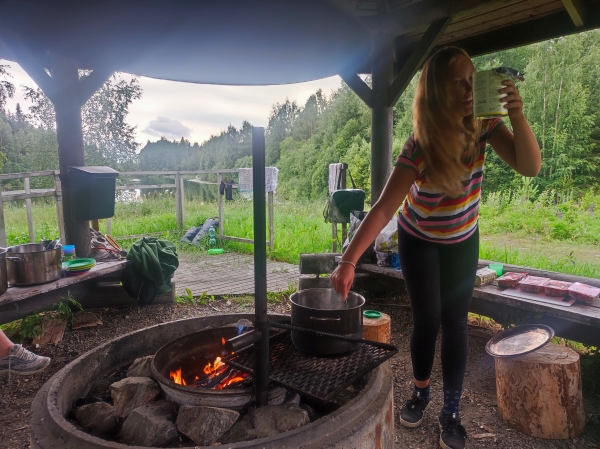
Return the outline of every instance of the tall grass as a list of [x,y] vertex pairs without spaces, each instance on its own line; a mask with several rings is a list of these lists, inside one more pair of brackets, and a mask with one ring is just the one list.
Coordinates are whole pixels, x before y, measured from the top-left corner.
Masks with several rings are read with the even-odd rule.
[[[539,195],[535,201],[525,198],[519,193],[506,192],[489,195],[481,207],[480,229],[482,237],[496,235],[519,236],[525,238],[533,236],[542,240],[543,246],[528,251],[516,249],[504,244],[494,246],[482,240],[480,255],[482,259],[494,260],[512,264],[591,277],[600,277],[600,263],[581,263],[569,252],[557,255],[556,246],[570,242],[598,245],[600,241],[600,221],[597,217],[598,212],[593,210],[594,205],[600,205],[600,197],[589,193],[578,202],[571,201],[557,205],[553,204],[551,192]],[[270,258],[296,264],[301,253],[319,253],[332,251],[331,225],[324,222],[322,215],[323,201],[286,201],[276,196],[274,207],[274,249],[268,253]],[[139,201],[116,204],[112,227],[113,237],[161,232],[163,237],[177,242],[182,233],[176,232],[175,203],[173,195],[167,192],[148,196]],[[238,198],[224,203],[224,226],[226,235],[253,239],[253,205],[251,201]],[[54,238],[58,236],[56,213],[53,201],[43,200],[34,202],[34,219],[36,242],[43,238]],[[14,202],[4,206],[8,245],[28,242],[26,215],[24,205]],[[185,227],[198,226],[208,218],[218,216],[218,203],[187,199],[185,203]],[[253,251],[252,245],[226,241],[225,249],[249,253]],[[191,253],[205,253],[206,246],[195,247],[178,243],[179,251]],[[101,231],[106,232],[106,222],[101,220]],[[130,242],[123,242],[126,248]]]

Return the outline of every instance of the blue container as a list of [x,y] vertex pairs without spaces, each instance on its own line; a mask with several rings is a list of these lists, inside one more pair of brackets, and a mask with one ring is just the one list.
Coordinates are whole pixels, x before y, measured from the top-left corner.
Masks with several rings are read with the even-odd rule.
[[400,270],[401,268],[399,257],[398,253],[393,253],[390,255],[389,262],[390,260],[390,265],[397,270]]

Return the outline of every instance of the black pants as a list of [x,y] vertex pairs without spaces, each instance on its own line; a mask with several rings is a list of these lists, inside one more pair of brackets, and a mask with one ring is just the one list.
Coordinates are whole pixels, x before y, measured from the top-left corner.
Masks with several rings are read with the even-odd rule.
[[467,319],[468,310],[473,292],[479,252],[479,229],[465,241],[453,244],[444,244],[432,243],[413,236],[399,227],[399,256],[412,310],[413,328],[410,344],[414,378],[419,381],[424,381],[430,378],[434,359],[436,341],[440,324],[442,329],[441,357],[444,388],[461,390],[466,367],[468,346]]

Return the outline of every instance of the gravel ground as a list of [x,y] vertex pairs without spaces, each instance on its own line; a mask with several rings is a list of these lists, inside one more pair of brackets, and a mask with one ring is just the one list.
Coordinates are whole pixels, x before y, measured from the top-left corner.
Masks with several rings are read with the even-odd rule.
[[[218,300],[206,305],[159,305],[142,308],[106,309],[94,311],[103,322],[102,326],[67,332],[60,343],[32,349],[39,354],[52,357],[50,367],[42,373],[26,377],[13,376],[11,385],[6,375],[0,378],[0,449],[29,448],[29,411],[32,400],[39,389],[51,376],[72,360],[103,342],[138,329],[164,322],[199,316],[253,311],[251,306],[228,300]],[[589,423],[582,437],[577,440],[542,440],[527,436],[506,427],[499,418],[496,411],[495,383],[493,359],[484,352],[485,343],[492,335],[491,331],[474,328],[471,332],[469,358],[461,406],[463,422],[469,435],[467,448],[551,448],[564,449],[600,447],[600,395],[596,392],[589,398],[584,390],[584,402]],[[408,344],[411,326],[409,309],[401,305],[387,306],[370,304],[370,308],[381,310],[392,317],[393,344],[399,346],[399,353],[390,360],[393,367],[395,387],[394,397],[396,410],[395,448],[429,449],[438,447],[439,433],[436,414],[441,409],[441,375],[439,355],[436,359],[432,379],[432,403],[427,411],[424,422],[419,428],[409,429],[401,426],[398,419],[399,409],[410,393],[412,377]],[[289,305],[279,304],[268,308],[272,313],[289,313]],[[477,437],[483,434],[494,434],[487,437]]]

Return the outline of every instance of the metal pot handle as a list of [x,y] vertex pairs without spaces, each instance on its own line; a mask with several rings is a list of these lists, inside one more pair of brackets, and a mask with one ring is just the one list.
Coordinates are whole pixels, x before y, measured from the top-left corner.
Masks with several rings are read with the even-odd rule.
[[341,319],[340,317],[334,318],[322,317],[318,317],[310,316],[310,319],[320,321],[340,321]]
[[14,262],[22,262],[26,259],[24,259],[17,257],[6,257],[6,261],[7,260]]

